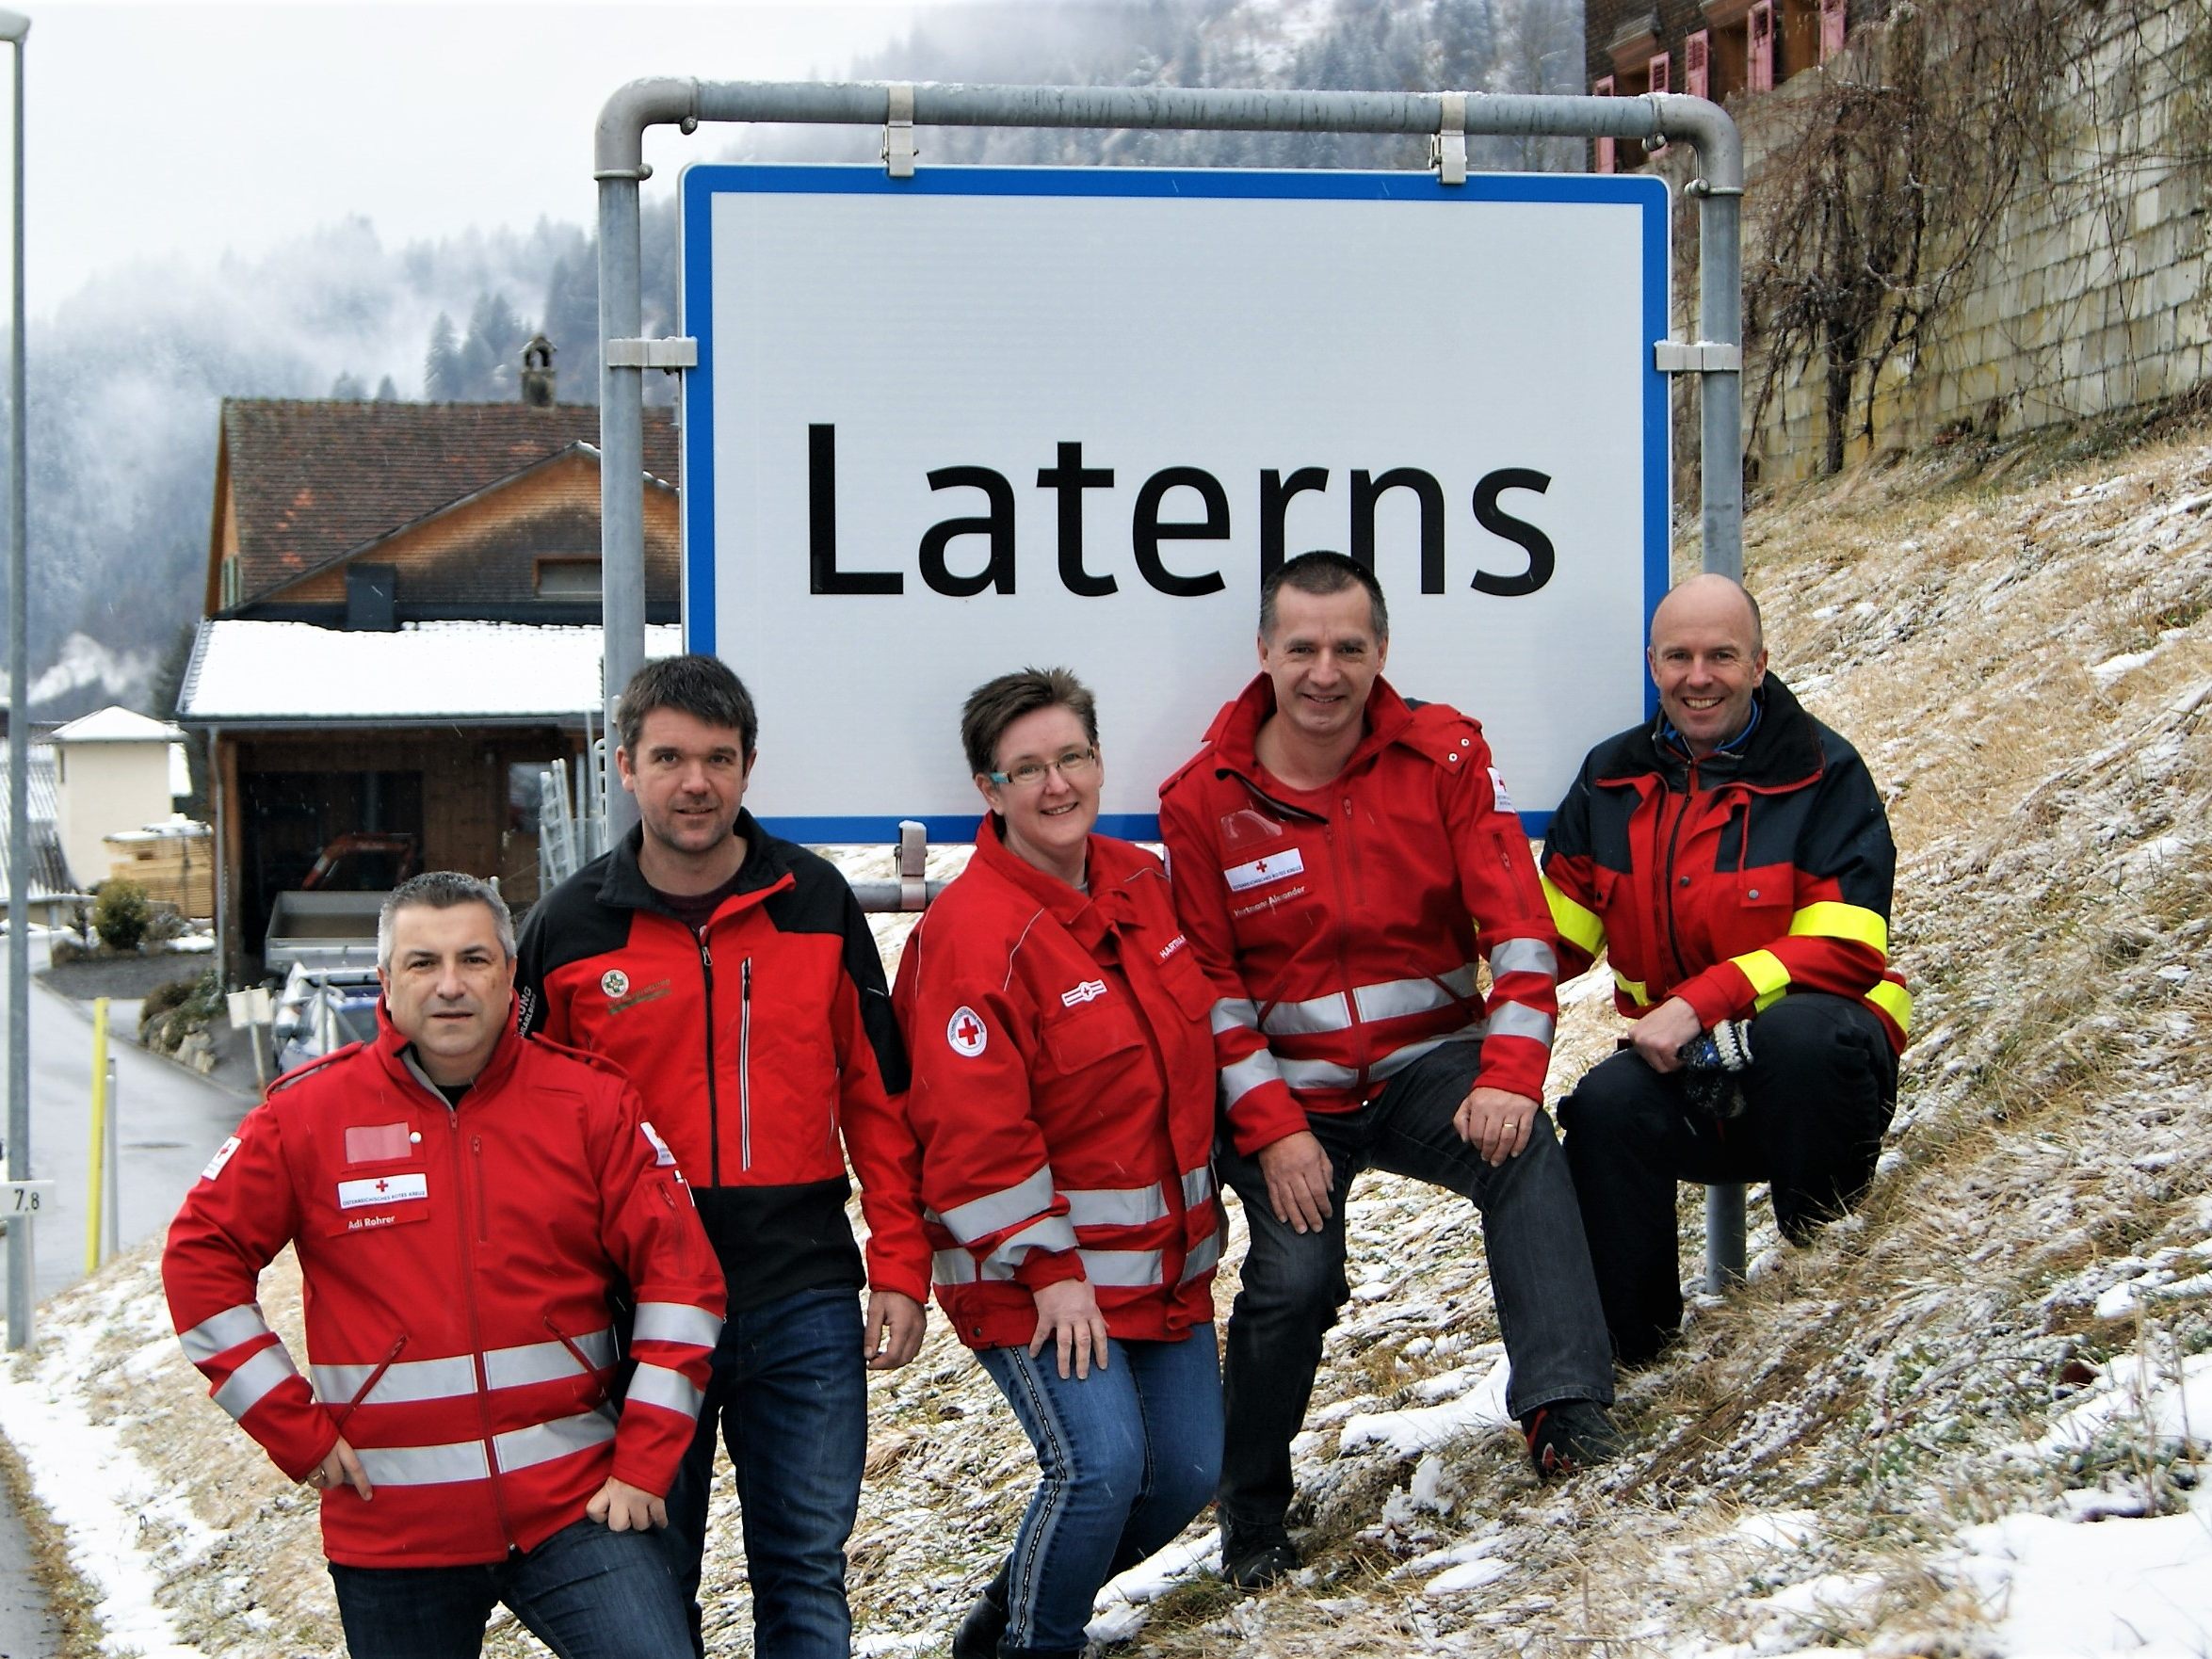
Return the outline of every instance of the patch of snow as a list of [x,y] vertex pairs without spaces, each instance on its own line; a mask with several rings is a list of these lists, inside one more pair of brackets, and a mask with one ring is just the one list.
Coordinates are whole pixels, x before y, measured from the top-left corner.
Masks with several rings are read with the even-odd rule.
[[2189,1513],[2138,1519],[2107,1519],[2095,1525],[2037,1514],[2016,1514],[1963,1532],[1959,1566],[1994,1618],[1996,1651],[2099,1659],[2124,1654],[2130,1659],[2178,1659],[2212,1652],[2212,1494],[2200,1490]]
[[2125,653],[2109,658],[2090,668],[2089,672],[2100,689],[2106,688],[2123,675],[2148,664],[2155,654],[2155,648],[2150,651]]
[[1471,1390],[1445,1403],[1386,1412],[1361,1412],[1347,1418],[1339,1437],[1340,1453],[1376,1446],[1401,1458],[1413,1458],[1469,1434],[1512,1423],[1505,1405],[1510,1367],[1502,1357]]

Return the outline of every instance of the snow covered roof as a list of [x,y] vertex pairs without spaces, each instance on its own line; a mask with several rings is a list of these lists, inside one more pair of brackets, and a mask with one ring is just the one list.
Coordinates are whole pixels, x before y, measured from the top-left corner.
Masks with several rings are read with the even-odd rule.
[[101,742],[175,742],[185,735],[175,724],[156,720],[117,705],[111,705],[60,726],[51,735],[51,741],[59,744]]
[[[194,724],[276,726],[344,723],[384,725],[547,721],[572,723],[600,709],[602,631],[599,627],[461,620],[410,623],[395,631],[342,631],[302,622],[217,619],[201,622],[179,703],[180,718]],[[679,627],[647,627],[647,656],[672,655],[682,650]]]

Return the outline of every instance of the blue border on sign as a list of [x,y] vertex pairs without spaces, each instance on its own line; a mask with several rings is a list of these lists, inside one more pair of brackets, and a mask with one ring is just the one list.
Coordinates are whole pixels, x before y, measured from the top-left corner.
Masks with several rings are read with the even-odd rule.
[[[679,327],[698,342],[698,365],[686,375],[682,394],[682,604],[686,651],[715,652],[714,330],[710,294],[712,200],[721,194],[900,195],[1022,197],[1376,200],[1445,203],[1475,201],[1621,203],[1639,207],[1642,229],[1645,632],[1671,578],[1669,385],[1652,359],[1650,343],[1669,338],[1670,201],[1664,180],[1645,175],[1470,173],[1464,185],[1445,186],[1429,172],[939,167],[898,180],[874,165],[760,166],[695,164],[685,169],[679,183]],[[807,844],[896,842],[897,817],[794,817],[762,819],[774,833]],[[1157,841],[1156,815],[1101,814],[1098,831],[1130,840]],[[975,816],[922,815],[931,839],[964,843],[973,835]],[[1523,813],[1524,827],[1533,838],[1547,833],[1551,813]],[[1646,682],[1646,717],[1656,713],[1656,692]],[[703,298],[693,317],[693,294]]]

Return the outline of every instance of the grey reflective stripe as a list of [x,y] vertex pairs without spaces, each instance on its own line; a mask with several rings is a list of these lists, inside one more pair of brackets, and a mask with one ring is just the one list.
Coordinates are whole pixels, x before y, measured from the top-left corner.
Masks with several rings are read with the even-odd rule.
[[1284,1081],[1294,1088],[1346,1087],[1358,1081],[1358,1072],[1332,1061],[1286,1059],[1280,1062],[1280,1071]]
[[1263,1085],[1282,1078],[1281,1069],[1271,1050],[1262,1049],[1243,1059],[1221,1069],[1219,1074],[1223,1097],[1230,1111],[1249,1093]]
[[932,1252],[932,1279],[937,1284],[957,1285],[987,1280],[999,1281],[1011,1280],[1011,1269],[993,1260],[979,1270],[973,1257],[964,1249],[950,1249]]
[[[484,1355],[487,1388],[496,1390],[574,1377],[584,1368],[568,1345],[556,1341],[488,1350]],[[604,1329],[571,1339],[593,1370],[612,1367],[616,1358],[613,1330]]]
[[[329,1404],[359,1403],[395,1404],[472,1395],[477,1389],[474,1357],[464,1356],[395,1363],[384,1368],[369,1396],[361,1394],[379,1367],[373,1364],[315,1364],[310,1367],[318,1396]],[[575,1373],[574,1361],[568,1361],[568,1373]]]
[[408,1487],[485,1480],[490,1473],[480,1440],[445,1444],[355,1449],[372,1487]]
[[1042,1217],[1002,1241],[993,1249],[988,1260],[992,1263],[1002,1263],[1009,1268],[1016,1266],[1032,1248],[1058,1251],[1074,1248],[1076,1241],[1073,1226],[1065,1216],[1055,1216]]
[[641,1302],[637,1305],[632,1340],[685,1344],[711,1349],[717,1345],[723,1321],[704,1309],[686,1303]]
[[1159,1184],[1142,1187],[1122,1189],[1068,1189],[1064,1194],[1069,1203],[1069,1220],[1077,1227],[1122,1226],[1140,1226],[1165,1218],[1170,1212]]
[[1248,998],[1218,1000],[1213,1007],[1210,1019],[1212,1032],[1217,1036],[1235,1029],[1258,1029],[1259,1018],[1255,1005]]
[[1465,964],[1435,977],[1413,977],[1356,988],[1353,998],[1363,1023],[1419,1014],[1452,1006],[1473,997],[1477,974],[1473,964]]
[[179,1333],[180,1341],[191,1362],[199,1364],[234,1346],[270,1330],[257,1304],[250,1303],[224,1310],[186,1330]]
[[1162,1253],[1159,1249],[1141,1250],[1083,1249],[1078,1252],[1088,1280],[1095,1286],[1129,1288],[1154,1286],[1162,1283]]
[[998,1232],[1049,1209],[1055,1190],[1049,1166],[1042,1166],[1015,1184],[942,1211],[938,1219],[962,1243],[970,1243]]
[[1203,1202],[1216,1190],[1213,1170],[1210,1164],[1184,1172],[1181,1178],[1181,1188],[1185,1209],[1194,1208]]
[[1187,1282],[1218,1266],[1221,1251],[1221,1234],[1217,1231],[1189,1251],[1179,1282]]
[[1377,1080],[1386,1079],[1446,1043],[1481,1040],[1485,1028],[1480,1022],[1457,1032],[1438,1039],[1405,1046],[1384,1056],[1370,1069],[1370,1076]]
[[616,1425],[595,1410],[495,1435],[492,1442],[497,1468],[503,1473],[511,1473],[589,1450],[610,1441],[616,1436]]
[[214,1393],[214,1400],[235,1420],[241,1418],[279,1385],[298,1374],[291,1357],[280,1341],[261,1350],[236,1368]]
[[1515,939],[1502,942],[1488,953],[1488,960],[1494,978],[1514,973],[1535,973],[1556,981],[1558,972],[1557,957],[1551,945],[1544,941],[1530,939]]
[[657,1406],[691,1418],[697,1418],[702,1400],[702,1392],[680,1373],[662,1366],[640,1362],[636,1368],[626,1393],[626,1400]]
[[1491,1034],[1528,1038],[1549,1046],[1555,1037],[1555,1020],[1541,1010],[1512,1002],[1506,1002],[1499,1005],[1488,1021]]
[[1277,1004],[1267,1009],[1261,1020],[1261,1029],[1272,1035],[1306,1035],[1337,1032],[1348,1029],[1351,1023],[1350,1004],[1342,992],[1333,993],[1301,1002],[1285,1002]]

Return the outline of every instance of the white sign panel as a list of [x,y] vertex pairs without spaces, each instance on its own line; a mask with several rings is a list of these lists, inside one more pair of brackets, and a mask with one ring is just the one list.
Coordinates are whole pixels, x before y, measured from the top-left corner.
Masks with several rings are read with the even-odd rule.
[[778,831],[807,841],[894,841],[899,817],[921,817],[936,840],[968,839],[981,809],[957,741],[961,702],[985,679],[1025,666],[1068,666],[1097,691],[1106,777],[1102,829],[1142,839],[1155,833],[1156,788],[1253,673],[1261,573],[1285,556],[1329,547],[1372,562],[1391,605],[1388,679],[1410,699],[1449,701],[1483,720],[1513,799],[1539,832],[1590,744],[1646,715],[1643,632],[1668,572],[1668,397],[1651,346],[1667,334],[1667,196],[1659,180],[1623,177],[1480,175],[1448,188],[1428,174],[937,169],[897,181],[872,168],[692,168],[683,188],[685,327],[701,347],[684,399],[685,615],[688,648],[720,653],[747,681],[762,715],[761,758],[748,803]]

